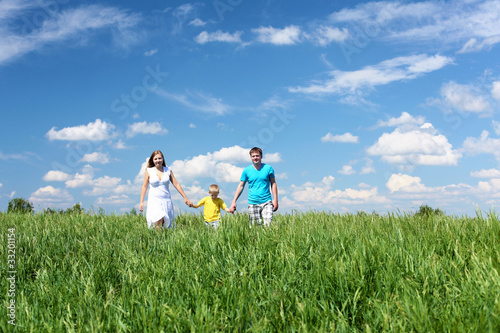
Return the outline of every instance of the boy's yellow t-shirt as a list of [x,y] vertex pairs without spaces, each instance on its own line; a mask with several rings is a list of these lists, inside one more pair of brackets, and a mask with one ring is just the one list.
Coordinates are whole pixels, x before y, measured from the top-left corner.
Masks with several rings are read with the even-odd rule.
[[215,221],[220,220],[220,209],[226,209],[227,207],[223,200],[219,198],[213,199],[212,200],[211,196],[207,196],[200,200],[197,205],[199,206],[203,206],[204,204],[204,218],[206,222],[211,222]]

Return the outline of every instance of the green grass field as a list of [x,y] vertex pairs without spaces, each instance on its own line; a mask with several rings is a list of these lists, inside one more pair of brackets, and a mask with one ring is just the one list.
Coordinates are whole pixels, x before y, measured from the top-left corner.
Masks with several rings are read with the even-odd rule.
[[[427,218],[403,213],[387,215],[367,214],[332,214],[321,212],[276,215],[271,228],[249,228],[247,215],[226,216],[219,230],[206,230],[201,216],[184,214],[177,217],[177,229],[161,232],[148,230],[143,216],[0,214],[2,268],[0,290],[3,296],[0,327],[3,332],[211,332],[215,331],[260,332],[284,331],[289,332],[500,332],[500,224],[496,214],[466,218],[435,215]],[[15,327],[9,324],[8,243],[9,228],[15,228]]]

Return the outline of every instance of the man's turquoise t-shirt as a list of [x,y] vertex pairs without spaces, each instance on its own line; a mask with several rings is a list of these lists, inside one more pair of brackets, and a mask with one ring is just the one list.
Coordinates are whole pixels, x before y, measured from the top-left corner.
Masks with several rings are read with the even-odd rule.
[[269,165],[262,163],[260,169],[257,171],[253,165],[247,166],[243,171],[240,180],[249,183],[249,192],[248,203],[253,205],[260,204],[264,203],[272,199],[270,189],[270,178],[275,178],[274,172],[273,168]]

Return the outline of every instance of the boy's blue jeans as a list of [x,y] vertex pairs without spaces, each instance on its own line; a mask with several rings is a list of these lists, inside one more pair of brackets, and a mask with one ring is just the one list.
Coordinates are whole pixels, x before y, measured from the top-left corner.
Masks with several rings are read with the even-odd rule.
[[205,220],[205,223],[206,227],[210,229],[211,228],[217,229],[219,226],[219,220],[218,220],[211,222],[206,222]]

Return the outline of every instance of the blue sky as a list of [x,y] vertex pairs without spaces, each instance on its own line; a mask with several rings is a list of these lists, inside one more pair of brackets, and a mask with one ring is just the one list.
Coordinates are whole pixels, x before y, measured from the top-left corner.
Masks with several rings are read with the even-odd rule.
[[[191,201],[197,201],[207,194],[209,184],[216,183],[221,187],[221,196],[229,205],[244,167],[250,164],[248,149],[256,145],[264,150],[264,161],[274,166],[279,192],[280,211],[309,210],[387,212],[417,210],[422,203],[455,215],[474,215],[476,210],[488,211],[500,205],[500,66],[499,1],[281,1],[218,0],[210,1],[150,1],[0,0],[0,95],[2,100],[0,130],[0,210],[6,210],[8,202],[16,196],[30,200],[38,211],[47,207],[64,209],[80,202],[85,209],[102,208],[109,212],[128,212],[139,203],[144,163],[153,151],[160,148]],[[183,204],[174,188],[176,210],[196,212]],[[246,189],[238,203],[239,210],[246,210]]]

